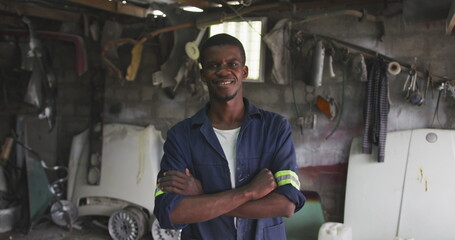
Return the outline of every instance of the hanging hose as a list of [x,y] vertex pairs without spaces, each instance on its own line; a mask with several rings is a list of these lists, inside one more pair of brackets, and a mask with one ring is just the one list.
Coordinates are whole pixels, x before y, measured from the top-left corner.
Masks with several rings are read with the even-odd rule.
[[[295,84],[294,86],[295,78],[295,66],[294,66],[296,63],[295,59],[296,57],[294,53],[293,55],[291,55],[291,62],[290,67],[291,65],[290,73],[290,77],[292,94],[292,98],[294,107],[298,118],[300,118],[303,116],[302,115],[297,104],[295,93]],[[307,37],[309,38],[304,38],[302,42],[298,44],[301,48],[303,48],[307,42],[315,39],[312,37]],[[292,54],[294,52],[290,45],[286,43],[286,47],[291,53]],[[303,134],[303,125],[299,124],[301,134]]]
[[291,86],[293,102],[297,116],[301,117],[301,114],[297,105],[295,94],[295,87],[294,83],[295,79],[294,80],[295,75],[293,63],[294,64],[292,61],[291,66],[290,76],[291,80]]
[[[302,116],[297,105],[295,94],[295,90],[294,81],[295,81],[294,77],[295,75],[294,70],[294,66],[292,60],[291,61],[291,71],[290,69],[291,86],[293,102],[297,116],[300,119]],[[299,124],[300,129],[300,133],[303,134],[303,128],[302,124]]]
[[338,118],[336,124],[334,128],[330,133],[330,134],[326,136],[326,140],[328,140],[335,132],[338,128],[340,124],[343,113],[344,104],[345,98],[345,89],[346,71],[344,67],[343,68],[342,86],[342,97],[340,107],[339,117]]
[[[293,59],[291,56],[290,73],[290,77],[292,94],[293,104],[298,118],[300,119],[302,116],[300,112],[299,108],[297,105],[297,103],[295,95],[295,87],[294,83],[295,79],[295,68]],[[303,128],[302,124],[299,124],[300,130],[300,132],[303,136]],[[289,45],[288,48],[290,48]]]
[[445,83],[443,83],[439,90],[437,101],[431,125],[434,127],[435,121],[436,119],[439,124],[439,125],[442,129],[442,125],[440,121],[439,120],[439,114],[438,116],[440,101],[441,97],[445,87]]
[[[154,31],[143,37],[139,40],[128,38],[124,39],[120,39],[109,42],[103,46],[101,53],[101,58],[104,63],[111,73],[112,72],[119,79],[124,79],[122,72],[107,58],[106,54],[109,49],[113,47],[117,47],[121,46],[125,44],[131,44],[135,46],[139,45],[143,45],[147,40],[155,37],[162,33],[174,31],[186,28],[193,27],[194,25],[192,22],[187,24],[183,24],[175,26],[167,27],[160,29]],[[130,66],[129,78],[133,80],[132,77],[137,75],[137,67],[133,67],[130,63]],[[140,55],[141,51],[132,55],[136,55],[136,59],[133,59],[135,65],[139,66],[140,62]]]
[[[345,98],[345,83],[347,78],[346,74],[346,66],[347,65],[343,64],[342,69],[343,73],[342,80],[342,96],[341,100],[340,109],[339,115],[335,126],[330,133],[326,136],[326,140],[328,140],[335,132],[339,127],[342,117],[343,113]],[[335,51],[339,53],[340,52],[338,48],[336,48],[336,45],[331,42],[331,45],[334,47]],[[337,54],[341,63],[344,63],[341,58],[340,54]]]

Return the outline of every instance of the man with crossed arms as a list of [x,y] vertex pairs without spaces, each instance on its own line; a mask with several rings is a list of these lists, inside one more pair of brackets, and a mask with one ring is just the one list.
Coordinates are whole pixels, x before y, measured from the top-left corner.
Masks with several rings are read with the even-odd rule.
[[282,217],[290,217],[304,205],[305,199],[300,190],[300,183],[296,173],[297,169],[294,148],[289,123],[283,116],[257,108],[243,97],[242,82],[248,75],[248,68],[245,64],[245,51],[239,40],[227,34],[219,34],[210,38],[202,45],[200,61],[202,66],[201,75],[209,90],[210,99],[206,106],[192,117],[178,123],[168,131],[167,139],[164,145],[164,153],[161,164],[161,170],[158,176],[154,212],[162,228],[171,229],[182,229],[181,239],[286,239],[285,231]]

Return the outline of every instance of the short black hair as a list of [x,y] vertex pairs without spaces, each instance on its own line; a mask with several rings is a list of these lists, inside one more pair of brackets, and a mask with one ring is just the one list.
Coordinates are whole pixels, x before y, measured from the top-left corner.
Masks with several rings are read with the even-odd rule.
[[205,52],[208,48],[216,46],[231,45],[237,46],[240,50],[241,55],[242,59],[242,64],[245,64],[246,60],[246,56],[244,48],[242,43],[236,38],[228,34],[222,33],[213,36],[209,38],[204,42],[200,48],[200,57],[199,61],[203,66],[205,55],[204,57]]

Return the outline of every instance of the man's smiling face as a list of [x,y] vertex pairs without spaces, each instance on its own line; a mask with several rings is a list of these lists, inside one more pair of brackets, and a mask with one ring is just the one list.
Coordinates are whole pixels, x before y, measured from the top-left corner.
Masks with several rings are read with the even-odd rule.
[[232,45],[222,45],[218,46],[214,46],[207,49],[204,53],[204,61],[202,64],[201,74],[208,87],[211,99],[217,101],[230,101],[238,96],[242,97],[242,82],[248,75],[248,68],[244,64],[244,60],[242,57],[239,47]]

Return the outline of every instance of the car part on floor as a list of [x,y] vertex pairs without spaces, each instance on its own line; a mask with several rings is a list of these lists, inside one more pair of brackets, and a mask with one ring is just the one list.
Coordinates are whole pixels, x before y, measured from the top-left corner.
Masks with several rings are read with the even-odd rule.
[[[17,159],[16,166],[21,169],[20,190],[19,196],[22,207],[20,220],[16,226],[26,232],[30,231],[34,224],[48,211],[50,204],[61,196],[63,188],[62,183],[67,179],[57,177],[57,171],[62,170],[66,170],[64,167],[53,169],[55,167],[48,167],[57,165],[56,152],[58,145],[56,141],[57,131],[47,132],[47,121],[39,119],[35,116],[24,115],[18,117],[16,125],[16,131],[13,137],[16,144],[16,153]],[[62,176],[66,176],[66,173],[60,172]]]
[[138,240],[142,238],[145,232],[146,227],[148,226],[147,222],[147,217],[145,213],[141,210],[135,207],[128,207],[118,211],[111,215],[109,219],[108,228],[110,236],[115,240]]
[[163,229],[161,228],[157,219],[155,219],[152,224],[151,230],[152,236],[154,240],[180,240],[181,232],[181,230]]
[[72,202],[65,200],[58,200],[52,204],[50,211],[52,220],[57,225],[71,229],[73,224],[76,220],[78,216],[77,208],[76,207]]
[[100,185],[89,185],[86,180],[87,174],[87,166],[91,160],[88,153],[89,149],[88,135],[85,131],[74,138],[68,166],[69,170],[67,197],[78,207],[79,216],[94,215],[110,216],[117,211],[131,205],[143,207],[150,213],[153,212],[154,202],[150,197],[154,190],[159,169],[159,162],[162,156],[162,149],[164,142],[160,132],[153,125],[146,128],[141,126],[122,124],[103,124],[103,144],[101,158]]
[[[156,187],[156,177],[159,171],[159,162],[162,158],[164,141],[160,132],[153,126],[146,127],[126,124],[102,124],[102,153],[98,162],[102,160],[100,175],[100,185],[89,185],[86,180],[88,173],[87,166],[93,159],[89,157],[89,131],[87,130],[74,137],[70,154],[67,198],[77,206],[79,216],[110,216],[110,223],[108,229],[112,237],[117,236],[131,237],[126,239],[134,239],[144,231],[148,233],[150,226],[143,223],[143,219],[151,223],[150,215],[154,208],[153,191]],[[131,210],[129,206],[136,206],[139,210]]]

